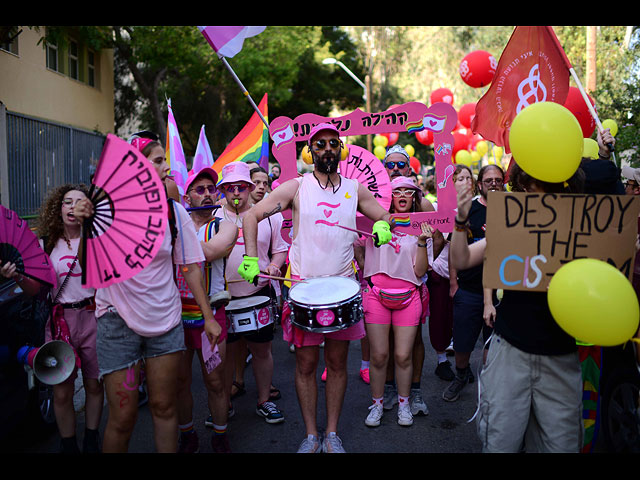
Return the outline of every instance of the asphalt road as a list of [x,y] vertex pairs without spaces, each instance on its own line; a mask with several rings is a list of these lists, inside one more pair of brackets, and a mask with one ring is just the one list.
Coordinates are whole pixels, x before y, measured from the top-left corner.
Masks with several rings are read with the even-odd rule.
[[[358,377],[362,350],[359,342],[351,342],[349,354],[349,375],[346,395],[338,432],[348,453],[479,453],[480,449],[474,422],[469,422],[475,413],[477,400],[477,381],[464,388],[458,401],[451,403],[442,400],[442,393],[449,383],[435,377],[436,356],[430,345],[427,327],[422,332],[426,348],[426,357],[422,374],[422,393],[429,410],[429,415],[415,417],[412,427],[401,427],[396,422],[396,408],[385,413],[380,427],[372,428],[364,425],[371,399],[370,388]],[[278,328],[273,344],[275,370],[273,383],[281,390],[282,398],[276,402],[285,415],[285,422],[278,424],[268,424],[255,413],[256,391],[251,367],[245,371],[246,393],[234,400],[235,415],[229,420],[228,429],[230,444],[234,453],[295,453],[306,432],[298,405],[294,385],[295,356],[282,339],[282,330]],[[200,379],[199,367],[194,361],[194,421],[200,440],[201,453],[211,453],[210,438],[212,431],[203,425],[207,416],[206,393]],[[140,410],[137,424],[130,443],[130,453],[155,453],[149,409],[144,405]],[[55,433],[42,441],[26,446],[19,451],[26,453],[57,453],[59,446],[59,435]],[[322,430],[325,424],[324,405],[324,383],[320,381],[323,365],[322,359],[318,372],[319,392],[318,425]],[[76,396],[79,437],[84,429],[84,416],[82,410],[82,390]],[[472,368],[476,371],[480,362],[482,345],[479,341],[472,356]],[[105,406],[102,431],[108,411]]]

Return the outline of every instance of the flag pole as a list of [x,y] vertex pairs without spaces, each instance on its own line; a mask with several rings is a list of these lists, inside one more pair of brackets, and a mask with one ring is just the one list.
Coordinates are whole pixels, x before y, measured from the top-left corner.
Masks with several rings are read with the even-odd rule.
[[[571,76],[575,82],[591,115],[592,115],[601,134],[604,129],[582,84],[564,50],[560,44],[551,26],[546,26],[547,30],[549,31],[550,35],[553,40],[567,67]],[[607,144],[613,157],[614,164],[617,164],[613,144]]]
[[262,113],[256,105],[249,93],[235,73],[229,64],[224,56],[218,55],[220,59],[232,76],[256,112],[260,117],[268,130],[269,126],[267,121],[264,117]]

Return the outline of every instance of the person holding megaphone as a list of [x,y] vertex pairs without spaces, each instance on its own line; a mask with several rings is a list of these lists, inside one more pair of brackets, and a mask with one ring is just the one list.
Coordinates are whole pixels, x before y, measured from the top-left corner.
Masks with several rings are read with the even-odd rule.
[[[102,416],[104,397],[103,385],[99,378],[96,344],[97,325],[95,315],[94,289],[83,288],[81,281],[81,269],[77,256],[78,249],[81,239],[81,224],[73,214],[74,205],[81,200],[87,198],[88,190],[84,185],[65,184],[52,190],[41,207],[37,230],[43,248],[49,255],[58,280],[58,286],[52,293],[52,297],[63,313],[63,318],[59,321],[54,314],[45,327],[45,342],[60,339],[67,341],[75,350],[81,370],[85,396],[85,427],[82,452],[87,453],[96,453],[100,452],[99,441],[99,427]],[[77,368],[73,368],[71,375],[64,381],[54,385],[54,410],[57,424],[61,439],[61,452],[66,453],[80,453],[76,437],[76,415],[73,402],[77,372]],[[60,365],[64,359],[56,359]]]

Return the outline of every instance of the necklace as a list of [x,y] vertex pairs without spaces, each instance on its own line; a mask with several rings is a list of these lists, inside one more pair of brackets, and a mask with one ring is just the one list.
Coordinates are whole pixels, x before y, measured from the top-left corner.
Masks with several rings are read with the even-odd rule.
[[341,176],[339,176],[339,182],[337,187],[334,185],[329,175],[327,175],[327,181],[325,185],[323,186],[320,180],[316,175],[314,170],[312,173],[317,182],[321,189],[326,190],[329,188],[329,184],[331,184],[332,190],[334,194],[340,189],[341,185]]

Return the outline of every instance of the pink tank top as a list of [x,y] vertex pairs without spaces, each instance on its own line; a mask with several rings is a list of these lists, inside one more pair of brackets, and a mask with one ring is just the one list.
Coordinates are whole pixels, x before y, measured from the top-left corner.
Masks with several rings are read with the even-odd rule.
[[297,230],[290,249],[291,274],[304,278],[324,276],[350,276],[354,274],[353,265],[354,255],[353,244],[359,236],[354,232],[335,226],[337,224],[355,229],[358,200],[358,184],[356,180],[341,177],[340,187],[335,193],[331,188],[323,189],[311,172],[299,178],[300,186],[297,193],[299,202]]
[[[392,241],[376,249],[371,238],[367,238],[365,245],[365,257],[364,274],[365,278],[371,277],[375,279],[373,283],[381,287],[390,287],[419,286],[423,282],[415,274],[414,267],[416,255],[418,252],[417,237],[400,232],[392,232]],[[391,283],[384,276],[396,280]]]

